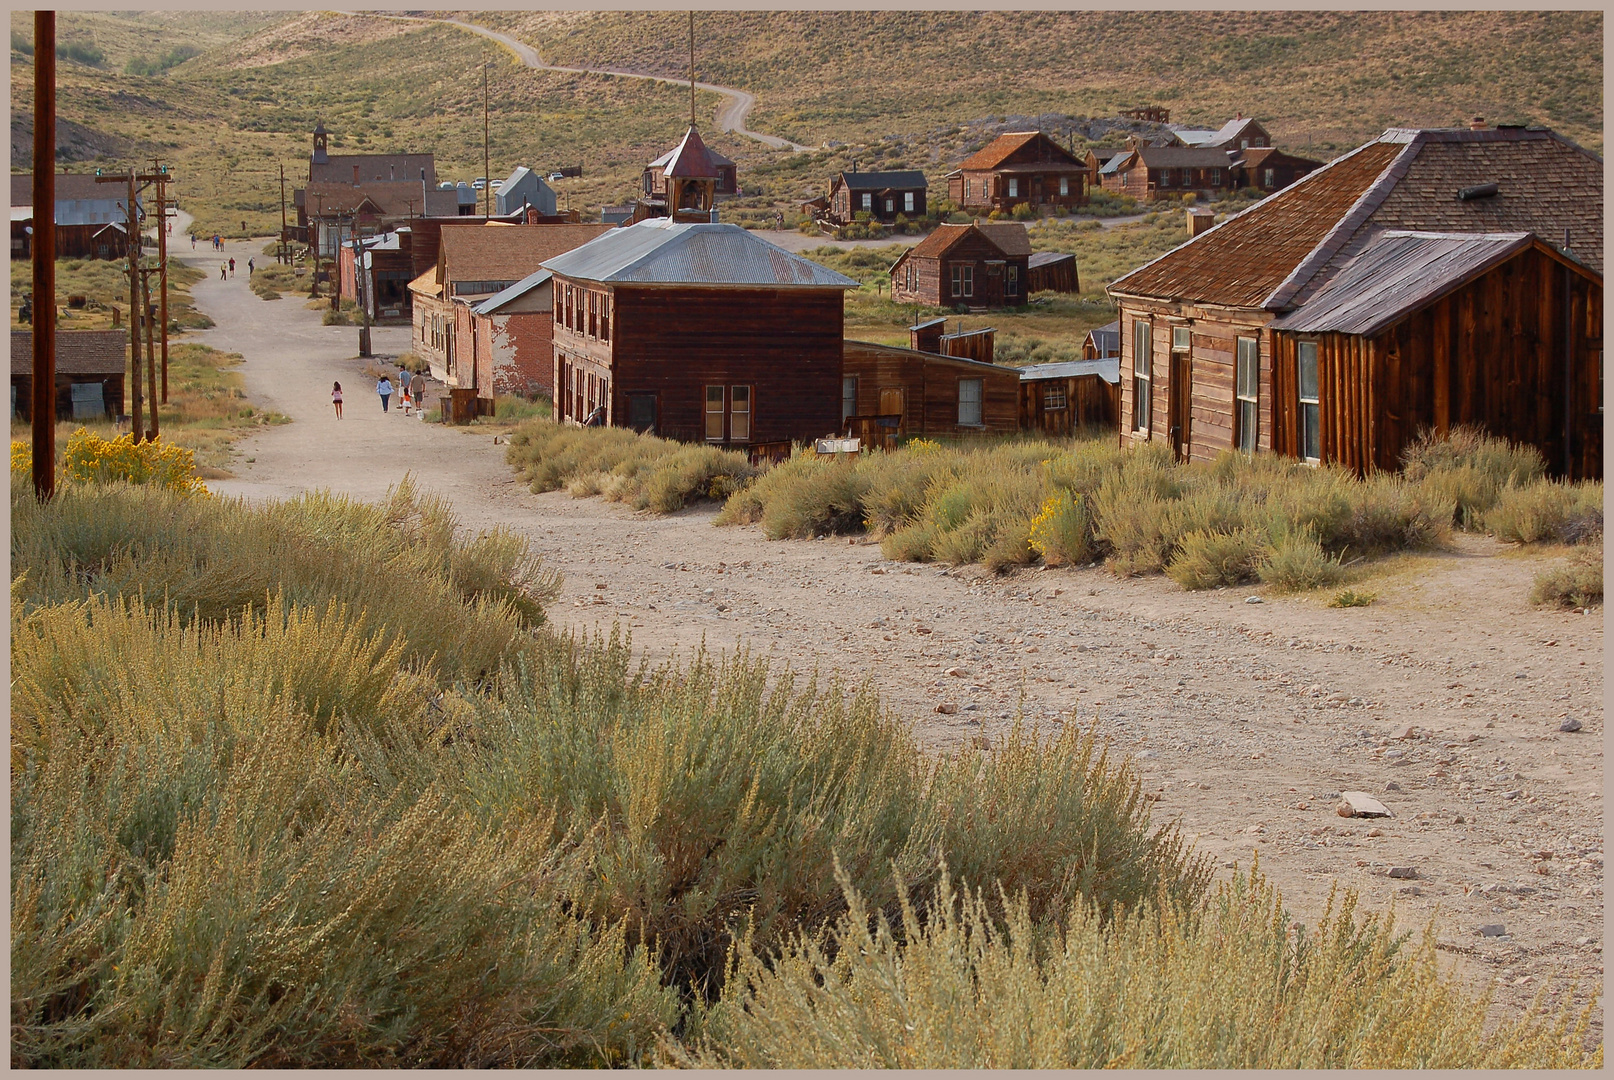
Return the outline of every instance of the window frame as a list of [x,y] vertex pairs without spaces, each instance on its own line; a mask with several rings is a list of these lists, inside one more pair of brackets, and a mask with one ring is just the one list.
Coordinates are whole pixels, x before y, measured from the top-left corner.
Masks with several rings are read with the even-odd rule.
[[911,191],[903,192],[904,213],[911,213],[915,211],[916,206],[915,193]]
[[1259,338],[1241,336],[1236,339],[1234,383],[1235,397],[1235,421],[1234,444],[1237,449],[1247,454],[1253,454],[1259,446]]
[[[754,389],[752,384],[737,384],[729,386],[728,432],[728,442],[751,442],[754,427]],[[738,418],[744,416],[744,432],[739,431],[737,427]],[[738,408],[742,397],[745,405],[744,409]]]
[[1042,408],[1043,412],[1062,411],[1068,408],[1068,400],[1066,390],[1063,386],[1051,386],[1044,389],[1043,393]]
[[[984,379],[978,378],[959,378],[957,383],[958,427],[984,427]],[[974,420],[966,419],[966,407],[973,405]],[[967,386],[973,389],[973,399],[966,398],[965,390]]]
[[1010,176],[1007,180],[1007,187],[1006,198],[1019,198],[1018,182],[1018,178]]
[[[726,388],[720,384],[705,384],[704,422],[703,435],[706,442],[725,442],[726,430]],[[716,424],[716,434],[713,433],[714,417]],[[712,397],[715,390],[717,398]],[[714,399],[717,407],[713,409]]]
[[1059,194],[1063,197],[1068,197],[1070,193],[1070,181],[1068,176],[1061,176],[1059,179]]
[[866,211],[872,211],[873,207],[873,194],[870,192],[863,192],[860,199],[861,203],[860,209]]
[[[1321,463],[1320,405],[1320,361],[1317,341],[1299,341],[1296,350],[1296,385],[1298,441],[1297,448],[1301,460]],[[1311,397],[1306,397],[1306,354],[1309,349],[1310,354],[1311,374]],[[1316,454],[1309,452],[1314,442]]]
[[849,418],[857,414],[856,410],[859,385],[858,375],[843,375],[842,382],[842,414],[841,419],[843,426]]
[[1151,429],[1152,411],[1152,322],[1144,319],[1133,319],[1133,344],[1132,371],[1133,387],[1132,430],[1147,436]]
[[973,264],[959,262],[949,263],[951,272],[952,288],[951,296],[955,299],[963,298],[974,299],[974,268]]
[[1005,296],[1020,296],[1020,290],[1019,265],[1014,263],[1005,264],[1004,291]]

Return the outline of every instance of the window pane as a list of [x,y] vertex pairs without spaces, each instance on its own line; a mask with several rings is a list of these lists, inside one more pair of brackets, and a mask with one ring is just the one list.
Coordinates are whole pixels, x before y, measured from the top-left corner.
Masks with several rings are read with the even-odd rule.
[[1299,397],[1304,401],[1318,401],[1318,357],[1316,343],[1302,342],[1298,346],[1299,368]]
[[706,389],[706,413],[705,436],[708,440],[722,440],[724,435],[724,387],[720,385],[714,386],[708,385]]
[[979,425],[982,421],[981,397],[982,393],[982,379],[961,379],[959,383],[959,395],[958,422],[963,425]]
[[912,212],[915,208],[915,202],[914,193],[908,192],[904,194],[904,212]]
[[1258,350],[1256,338],[1238,338],[1237,345],[1236,392],[1239,397],[1253,400],[1257,397],[1258,375]]
[[1150,323],[1139,320],[1134,322],[1134,370],[1136,375],[1148,377],[1150,369]]
[[857,378],[852,376],[843,377],[842,408],[842,421],[856,414]]
[[1133,389],[1134,411],[1134,430],[1147,430],[1150,425],[1150,391],[1151,383],[1147,378],[1137,377],[1134,381]]
[[1249,453],[1254,452],[1257,443],[1258,429],[1257,403],[1253,400],[1240,400],[1238,416],[1239,430],[1239,450]]
[[1186,327],[1173,327],[1173,351],[1188,351],[1191,345],[1190,328]]
[[1307,459],[1320,460],[1320,407],[1316,404],[1307,404],[1302,406],[1303,454]]
[[750,439],[751,386],[731,386],[730,440],[746,440]]

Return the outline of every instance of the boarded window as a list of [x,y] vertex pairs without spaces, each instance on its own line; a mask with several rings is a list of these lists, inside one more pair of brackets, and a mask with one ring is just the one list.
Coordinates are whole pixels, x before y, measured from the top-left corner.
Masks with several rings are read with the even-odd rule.
[[1043,405],[1044,411],[1057,411],[1065,409],[1067,404],[1066,392],[1063,387],[1045,389],[1043,396]]
[[856,376],[844,376],[842,388],[842,407],[841,411],[843,424],[850,416],[856,415],[858,380]]
[[735,385],[730,388],[731,403],[730,418],[730,440],[735,441],[748,441],[751,437],[751,422],[752,408],[751,387],[747,385]]
[[960,379],[958,386],[958,424],[964,426],[982,426],[982,401],[983,379]]
[[1134,335],[1133,430],[1147,432],[1150,426],[1152,346],[1151,339],[1151,325],[1147,321],[1137,320],[1133,323]]
[[1237,403],[1237,429],[1236,438],[1239,449],[1246,453],[1253,453],[1257,447],[1258,431],[1258,386],[1259,352],[1257,339],[1241,337],[1237,339],[1235,383]]
[[1320,424],[1318,350],[1316,342],[1300,342],[1298,346],[1298,394],[1300,410],[1302,456],[1308,460],[1320,460]]
[[705,438],[710,441],[722,441],[724,437],[724,412],[725,394],[724,387],[720,385],[707,385],[706,390],[705,423]]

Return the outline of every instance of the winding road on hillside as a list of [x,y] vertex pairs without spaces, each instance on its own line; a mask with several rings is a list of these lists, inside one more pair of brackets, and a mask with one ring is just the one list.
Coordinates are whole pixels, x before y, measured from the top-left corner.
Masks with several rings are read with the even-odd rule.
[[[511,51],[528,69],[580,74],[610,75],[687,86],[687,80],[609,67],[570,67],[544,63],[537,50],[513,37],[478,25],[458,20],[398,15],[385,15],[373,12],[347,12],[352,15],[450,25],[487,38]],[[699,89],[718,94],[724,98],[716,112],[714,122],[719,131],[729,132],[761,142],[769,147],[800,152],[816,149],[783,138],[752,131],[744,126],[747,117],[757,102],[755,96],[747,91],[698,81],[694,84]]]

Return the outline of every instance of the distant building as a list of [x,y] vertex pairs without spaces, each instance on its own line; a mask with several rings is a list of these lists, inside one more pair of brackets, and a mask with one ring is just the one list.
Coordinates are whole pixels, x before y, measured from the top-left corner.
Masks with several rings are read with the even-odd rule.
[[1057,436],[1070,436],[1084,429],[1102,428],[1113,432],[1116,426],[1119,365],[1117,356],[1102,358],[1055,362],[1018,368],[1020,396],[1019,425],[1021,429]]
[[[56,254],[58,258],[116,259],[125,256],[127,244],[123,226],[127,219],[122,203],[127,199],[127,185],[114,183],[98,183],[93,174],[58,173],[55,178]],[[11,177],[11,258],[31,258],[34,217],[32,203],[33,173],[13,173]],[[136,208],[144,208],[137,196]]]
[[310,156],[307,177],[309,183],[341,183],[356,184],[374,182],[423,182],[431,188],[437,185],[433,153],[362,154],[332,155],[328,152],[329,134],[320,120],[313,132],[313,148]]
[[967,211],[1012,211],[1017,205],[1028,204],[1038,208],[1073,207],[1086,203],[1087,166],[1041,131],[1005,133],[963,161],[958,169],[948,174],[948,198]]
[[555,190],[536,173],[525,165],[515,169],[498,187],[495,193],[495,207],[498,215],[503,216],[523,211],[529,207],[544,215],[554,215],[557,211],[557,200]]
[[720,196],[735,194],[738,190],[735,163],[706,146],[692,123],[683,140],[675,147],[645,166],[641,180],[641,194],[635,205],[633,222],[663,217],[683,222],[715,222],[716,202]]
[[[57,330],[55,411],[57,420],[112,420],[123,412],[129,333],[121,330]],[[11,372],[12,416],[15,421],[31,422],[33,374],[32,360],[33,334],[28,330],[13,330],[11,334]]]
[[1019,370],[979,359],[859,341],[843,341],[841,414],[842,432],[861,438],[865,445],[892,445],[900,437],[912,435],[949,436],[1013,433],[1017,428]]
[[1081,292],[1075,254],[1046,251],[1035,252],[1029,256],[1027,267],[1027,294],[1045,291],[1069,293]]
[[1028,263],[1032,253],[1024,224],[978,222],[969,224],[943,224],[900,257],[890,271],[892,300],[902,303],[916,303],[936,307],[980,309],[1023,305],[1027,298]]
[[[541,269],[509,287],[477,303],[467,298],[456,298],[456,304],[468,305],[470,330],[468,346],[475,369],[474,383],[480,398],[492,400],[496,395],[534,396],[553,392],[553,284],[551,271]],[[463,370],[464,365],[456,363],[456,369]]]
[[876,172],[843,171],[832,178],[827,205],[831,219],[841,224],[852,221],[858,212],[867,212],[876,220],[890,223],[900,216],[910,219],[926,215],[927,183],[924,174],[917,170]]

